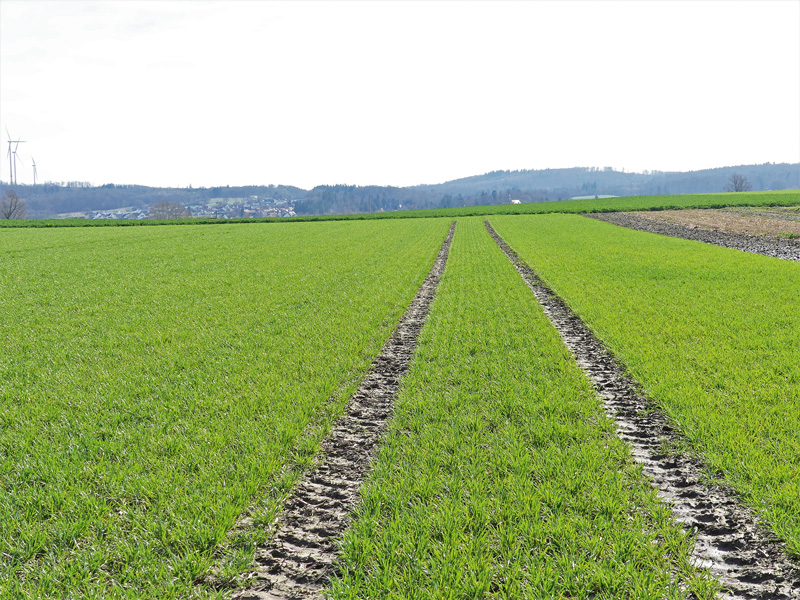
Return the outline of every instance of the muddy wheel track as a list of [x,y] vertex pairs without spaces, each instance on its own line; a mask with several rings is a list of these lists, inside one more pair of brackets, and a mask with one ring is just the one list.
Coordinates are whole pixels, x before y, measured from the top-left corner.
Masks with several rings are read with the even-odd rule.
[[621,213],[591,213],[584,216],[616,225],[642,231],[702,242],[752,253],[800,262],[800,240],[739,233],[734,233],[697,227],[689,227],[681,224],[652,219],[640,215]]
[[601,397],[607,414],[616,421],[618,436],[629,444],[634,458],[651,479],[660,498],[670,505],[675,519],[696,535],[694,556],[698,565],[708,569],[720,582],[725,591],[724,598],[731,600],[788,600],[800,598],[800,569],[787,555],[779,542],[729,490],[705,483],[702,463],[697,458],[683,454],[676,455],[664,449],[681,439],[681,434],[670,424],[669,419],[638,393],[636,382],[627,377],[613,356],[560,298],[550,290],[502,239],[487,220],[484,224],[496,242],[507,255],[533,293]]
[[338,551],[337,540],[349,525],[351,513],[359,498],[358,493],[387,424],[402,377],[407,372],[413,352],[446,263],[456,225],[454,221],[431,270],[393,333],[374,362],[371,369],[349,401],[344,414],[335,423],[329,436],[323,441],[317,467],[301,479],[285,506],[275,525],[276,532],[269,544],[257,552],[257,569],[250,589],[238,591],[233,597],[239,600],[262,600],[322,598],[321,591],[328,581]]

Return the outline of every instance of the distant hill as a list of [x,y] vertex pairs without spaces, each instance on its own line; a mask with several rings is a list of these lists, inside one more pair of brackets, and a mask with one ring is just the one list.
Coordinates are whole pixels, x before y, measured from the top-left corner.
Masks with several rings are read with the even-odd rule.
[[435,189],[443,193],[470,195],[478,194],[487,190],[528,190],[549,191],[558,196],[550,199],[562,199],[565,193],[577,192],[620,196],[722,192],[733,172],[745,176],[756,191],[774,189],[800,189],[800,164],[779,164],[767,163],[760,165],[746,165],[687,172],[660,172],[628,173],[611,169],[583,168],[507,171],[494,171],[484,175],[468,177],[432,186],[417,186],[418,189],[429,190]]
[[[560,169],[497,171],[436,184],[405,187],[375,186],[327,185],[307,190],[287,185],[231,186],[204,188],[156,188],[134,185],[107,185],[94,187],[79,183],[14,186],[15,191],[26,201],[30,216],[36,218],[52,217],[60,214],[129,208],[147,208],[157,202],[179,202],[186,205],[201,204],[216,198],[258,198],[290,201],[299,215],[342,214],[396,210],[509,203],[512,199],[527,202],[560,200],[578,196],[604,195],[619,196],[704,193],[722,192],[733,173],[745,176],[754,190],[800,189],[800,163],[767,163],[759,165],[744,165],[687,172],[660,172],[628,173],[607,168],[603,169],[578,167]],[[0,194],[10,187],[6,184],[0,184]]]

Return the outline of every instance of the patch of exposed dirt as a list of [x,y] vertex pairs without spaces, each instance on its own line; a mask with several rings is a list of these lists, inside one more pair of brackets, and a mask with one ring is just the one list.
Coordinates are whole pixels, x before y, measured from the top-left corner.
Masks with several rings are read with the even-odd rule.
[[[779,237],[789,235],[800,235],[800,223],[788,218],[771,218],[748,215],[725,209],[720,210],[653,211],[643,212],[592,213],[585,216],[617,225],[648,232],[693,240],[754,253],[800,262],[800,238]],[[786,211],[789,218],[794,215]]]
[[800,207],[794,206],[789,207],[730,207],[719,209],[722,212],[727,212],[747,216],[763,217],[768,219],[788,221],[800,222]]
[[710,570],[726,591],[725,598],[731,600],[788,600],[800,598],[800,568],[791,560],[775,537],[737,498],[731,490],[705,483],[703,463],[695,457],[666,450],[681,440],[681,433],[673,427],[667,417],[637,392],[637,383],[624,375],[624,371],[615,358],[557,295],[549,289],[499,236],[487,221],[487,229],[515,266],[540,303],[602,399],[608,415],[616,421],[619,437],[629,443],[633,456],[651,479],[660,498],[670,505],[675,519],[695,534],[696,542],[694,552],[697,564]]
[[726,232],[754,235],[764,235],[774,237],[795,235],[800,237],[800,213],[785,211],[745,209],[687,209],[685,210],[641,211],[632,213],[642,217],[671,222],[687,226]]
[[391,336],[374,362],[370,372],[350,399],[344,415],[337,420],[328,438],[323,441],[318,466],[301,479],[275,525],[276,532],[269,544],[257,553],[257,569],[250,589],[238,591],[233,597],[239,600],[265,600],[322,598],[321,591],[328,581],[337,552],[337,540],[349,525],[351,512],[358,501],[360,488],[390,417],[401,379],[408,369],[413,352],[446,263],[455,228],[454,222],[430,272]]

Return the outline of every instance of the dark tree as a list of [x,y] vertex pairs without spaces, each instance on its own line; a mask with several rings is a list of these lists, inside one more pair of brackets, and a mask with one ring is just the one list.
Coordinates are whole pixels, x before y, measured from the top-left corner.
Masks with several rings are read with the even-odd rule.
[[0,200],[0,218],[9,219],[23,219],[27,218],[26,204],[24,200],[20,198],[14,191],[9,189]]
[[730,177],[729,182],[725,187],[725,192],[738,192],[751,191],[752,187],[745,176],[734,173]]

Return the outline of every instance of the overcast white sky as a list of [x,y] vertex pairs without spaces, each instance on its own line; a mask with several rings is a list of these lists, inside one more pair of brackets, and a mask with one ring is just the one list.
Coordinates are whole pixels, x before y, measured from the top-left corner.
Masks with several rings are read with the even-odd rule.
[[800,162],[800,0],[758,1],[577,1],[314,2],[106,1],[101,2],[0,0],[0,179],[8,181],[7,133],[27,141],[19,146],[18,182],[32,183],[31,157],[36,160],[40,180],[175,186],[204,186],[276,183],[306,187],[334,183],[396,185],[439,182],[493,170],[593,166],[632,170],[686,170],[764,162]]

